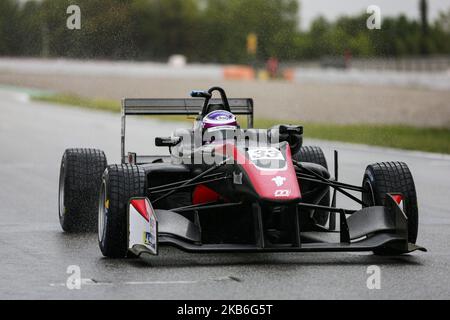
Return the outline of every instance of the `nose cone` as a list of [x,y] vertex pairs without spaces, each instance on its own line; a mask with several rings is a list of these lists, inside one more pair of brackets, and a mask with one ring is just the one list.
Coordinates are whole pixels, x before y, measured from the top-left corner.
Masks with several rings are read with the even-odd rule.
[[290,148],[287,144],[285,148],[279,149],[272,147],[261,147],[249,148],[246,154],[243,150],[236,148],[234,154],[237,163],[241,165],[248,178],[251,185],[261,199],[276,202],[291,202],[301,199],[301,194],[295,170],[292,161]]
[[252,163],[243,166],[248,176],[250,181],[258,195],[261,199],[266,200],[280,202],[289,202],[301,199],[300,189],[292,162],[287,162],[285,168],[278,170],[269,171],[267,170],[262,170]]

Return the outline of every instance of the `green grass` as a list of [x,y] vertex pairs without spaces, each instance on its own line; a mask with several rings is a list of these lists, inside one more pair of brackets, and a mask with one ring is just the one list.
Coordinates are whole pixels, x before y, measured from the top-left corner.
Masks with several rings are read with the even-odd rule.
[[[310,123],[304,123],[304,132],[306,137],[335,141],[339,141],[403,149],[450,154],[450,129],[444,128],[423,128],[401,125],[379,125],[357,124],[344,125],[332,124]],[[266,120],[256,121],[259,126],[266,126],[280,121]]]
[[[320,123],[301,123],[304,127],[305,136],[309,138],[356,143],[394,148],[450,154],[450,128],[423,128],[401,125],[365,125],[367,124],[349,125],[328,124]],[[105,111],[120,112],[120,101],[100,99],[90,99],[72,95],[62,94],[53,94],[51,95],[36,95],[31,97],[35,100],[42,101],[66,105],[70,105]],[[267,128],[279,123],[290,123],[293,121],[289,121],[266,119],[255,119],[255,127],[263,128]],[[193,121],[185,117],[173,116],[169,117],[161,115],[160,119],[170,120]]]
[[106,111],[117,112],[121,112],[121,102],[115,100],[99,99],[95,98],[95,99],[86,98],[78,96],[66,94],[48,94],[43,95],[32,95],[32,100],[54,103],[58,104],[82,107],[86,108]]
[[[113,100],[93,98],[87,98],[74,95],[66,94],[42,94],[40,95],[31,95],[33,100],[38,101],[53,103],[57,104],[70,106],[74,106],[91,109],[98,110],[113,112],[121,112],[121,100]],[[182,116],[156,116],[156,118],[163,120],[170,121],[191,121],[194,119],[192,117]],[[155,118],[155,116],[151,117]]]

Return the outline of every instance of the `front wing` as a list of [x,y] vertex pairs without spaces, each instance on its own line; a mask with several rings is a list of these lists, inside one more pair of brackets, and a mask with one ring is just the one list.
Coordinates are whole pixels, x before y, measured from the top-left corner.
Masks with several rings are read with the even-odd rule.
[[[306,252],[373,251],[377,249],[387,249],[391,252],[397,254],[407,253],[417,250],[426,251],[426,249],[417,245],[408,242],[408,223],[406,215],[394,199],[389,194],[385,208],[381,206],[364,208],[351,214],[341,225],[340,241],[331,241],[323,236],[332,232],[309,232],[301,233],[296,244],[270,245],[263,241],[255,240],[255,244],[201,244],[201,229],[189,220],[175,212],[164,210],[154,210],[147,198],[134,198],[130,200],[128,214],[129,228],[128,247],[131,252],[138,256],[144,253],[157,255],[159,245],[169,245],[191,253],[247,252]],[[144,209],[149,212],[140,212],[136,205],[136,201],[145,203]],[[255,233],[262,235],[262,229]],[[346,236],[342,237],[345,231]]]

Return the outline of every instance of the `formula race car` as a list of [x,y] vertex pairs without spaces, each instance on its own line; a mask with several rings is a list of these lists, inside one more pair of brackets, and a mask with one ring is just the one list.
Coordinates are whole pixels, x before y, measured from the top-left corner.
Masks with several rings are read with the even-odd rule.
[[[117,258],[147,254],[158,254],[159,246],[168,245],[193,253],[216,252],[301,252],[324,251],[371,251],[377,254],[402,254],[425,249],[415,244],[418,231],[418,209],[414,181],[406,164],[399,162],[385,162],[368,165],[360,185],[352,185],[338,181],[338,155],[335,151],[333,176],[329,173],[327,162],[321,148],[303,145],[303,127],[294,125],[279,125],[269,129],[253,129],[253,99],[228,99],[223,88],[214,87],[206,91],[193,91],[190,99],[123,99],[122,104],[121,163],[108,166],[104,152],[94,149],[67,149],[61,161],[59,191],[59,220],[65,232],[84,232],[98,230],[99,245],[103,256]],[[167,156],[147,156],[125,151],[126,120],[129,115],[186,115],[197,116],[192,129],[176,129],[170,137],[155,137],[155,146],[169,149]],[[337,192],[354,201],[360,209],[352,210],[335,206]],[[238,125],[246,118],[246,129]],[[217,91],[221,97],[213,98]]]

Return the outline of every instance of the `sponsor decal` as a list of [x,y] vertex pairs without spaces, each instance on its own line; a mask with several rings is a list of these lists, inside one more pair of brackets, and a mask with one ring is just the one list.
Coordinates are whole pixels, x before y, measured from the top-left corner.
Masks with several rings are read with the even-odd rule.
[[276,190],[274,194],[275,197],[289,197],[291,193],[291,190]]
[[242,180],[243,176],[242,172],[238,173],[233,173],[233,183],[235,184],[242,185]]
[[208,119],[219,121],[222,120],[232,120],[234,116],[230,113],[227,111],[214,111],[207,115]]
[[283,186],[285,181],[286,181],[286,177],[277,176],[272,179],[272,181],[277,185],[275,186],[279,187]]
[[143,235],[143,242],[144,244],[149,246],[154,249],[156,248],[156,240],[152,233],[148,232],[144,232]]
[[143,243],[148,246],[156,252],[157,242],[157,223],[155,217],[151,214],[149,221],[149,232],[145,231],[144,230],[143,237]]

